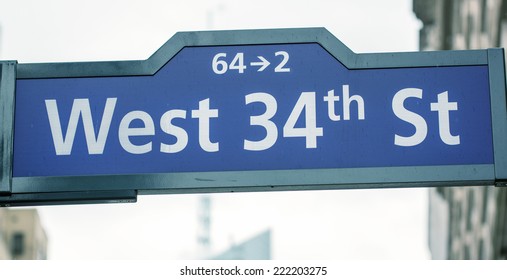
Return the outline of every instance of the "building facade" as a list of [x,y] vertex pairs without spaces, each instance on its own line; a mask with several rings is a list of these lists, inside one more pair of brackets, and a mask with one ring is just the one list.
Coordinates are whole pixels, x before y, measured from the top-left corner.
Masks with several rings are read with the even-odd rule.
[[0,208],[0,259],[9,260],[7,259],[20,260],[43,260],[47,259],[47,248],[48,240],[44,229],[41,224],[37,210],[31,209],[19,209],[13,210],[6,208]]
[[0,208],[0,260],[11,259],[10,254],[9,248],[7,244],[7,234],[6,229],[7,209],[3,208]]
[[[429,246],[433,259],[507,259],[507,188],[490,187],[482,187],[444,188],[429,189]],[[421,20],[423,25],[420,31],[420,50],[447,50],[480,49],[496,47],[507,47],[507,0],[413,0],[413,10],[417,17]]]

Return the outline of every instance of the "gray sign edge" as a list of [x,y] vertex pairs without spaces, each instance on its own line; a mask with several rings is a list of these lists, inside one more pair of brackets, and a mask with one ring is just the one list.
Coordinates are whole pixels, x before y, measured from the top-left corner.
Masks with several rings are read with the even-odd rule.
[[498,70],[505,68],[503,60],[499,62],[499,54],[503,59],[503,50],[442,51],[368,54],[355,54],[325,28],[292,29],[180,32],[170,39],[147,60],[99,62],[17,64],[17,79],[82,77],[153,75],[184,47],[207,46],[318,43],[346,67],[351,69],[435,67],[481,65],[488,65],[490,77],[490,89],[492,109],[495,164],[485,165],[467,165],[330,169],[254,171],[200,172],[129,175],[50,177],[20,177],[12,178],[12,193],[35,193],[89,191],[136,190],[141,194],[248,191],[291,190],[307,190],[349,188],[360,188],[492,185],[507,178],[507,152],[503,144],[507,139],[507,123],[505,104],[505,75]]
[[16,61],[2,61],[0,64],[0,122],[1,126],[0,133],[0,150],[1,162],[2,164],[0,170],[0,194],[5,193],[11,193],[12,177],[13,142],[14,110],[15,83],[16,77]]

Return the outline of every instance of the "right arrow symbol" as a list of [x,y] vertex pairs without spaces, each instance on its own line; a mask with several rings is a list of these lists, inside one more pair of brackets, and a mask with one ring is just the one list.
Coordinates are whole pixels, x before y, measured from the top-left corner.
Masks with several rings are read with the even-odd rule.
[[266,69],[270,64],[271,63],[262,56],[257,56],[261,61],[256,62],[252,62],[251,61],[250,66],[262,66],[256,71],[260,72]]

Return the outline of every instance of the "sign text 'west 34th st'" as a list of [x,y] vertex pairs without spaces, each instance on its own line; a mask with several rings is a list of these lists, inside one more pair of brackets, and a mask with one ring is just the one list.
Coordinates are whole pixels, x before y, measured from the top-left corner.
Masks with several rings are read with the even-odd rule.
[[174,37],[147,61],[134,62],[39,64],[19,65],[15,87],[11,192],[28,193],[43,189],[45,193],[70,191],[65,185],[70,183],[73,191],[118,190],[134,190],[141,193],[285,189],[319,189],[351,187],[495,183],[503,180],[504,162],[500,158],[504,149],[496,146],[505,134],[498,117],[505,113],[500,104],[505,93],[502,63],[495,62],[504,57],[501,50],[396,54],[355,55],[324,29],[275,30],[181,33]]

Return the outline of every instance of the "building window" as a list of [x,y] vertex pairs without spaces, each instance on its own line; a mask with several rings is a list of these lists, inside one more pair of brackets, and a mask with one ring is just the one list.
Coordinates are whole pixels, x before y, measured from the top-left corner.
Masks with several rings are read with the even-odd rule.
[[465,35],[466,41],[466,48],[469,49],[473,47],[472,42],[474,38],[474,31],[475,21],[473,16],[471,15],[469,15],[466,17],[467,21],[467,31]]
[[17,256],[23,255],[24,251],[24,235],[25,234],[17,232],[19,233],[14,233],[12,239],[12,243],[11,252],[14,257]]
[[482,215],[482,219],[481,219],[483,224],[485,224],[487,223],[488,211],[488,204],[489,188],[491,187],[485,187],[483,191],[483,202],[482,209],[483,207]]
[[470,248],[468,245],[465,245],[464,250],[464,258],[465,260],[469,260],[471,259],[471,255]]
[[451,223],[452,227],[451,236],[453,236],[453,238],[459,238],[461,234],[460,224],[462,215],[461,203],[457,200],[453,200],[453,212],[451,215]]
[[487,0],[482,0],[481,7],[481,31],[482,33],[486,33],[487,31],[487,15],[488,13],[487,8],[488,10],[487,4]]
[[473,211],[475,206],[474,203],[474,190],[469,190],[468,194],[467,213],[467,224],[466,228],[468,231],[472,230],[472,226],[473,222],[472,217],[474,211]]
[[481,239],[479,245],[479,259],[484,260],[488,259],[488,256],[486,254],[484,241],[485,240]]
[[462,5],[461,0],[455,0],[452,2],[453,10],[453,16],[452,16],[454,23],[454,33],[459,34],[460,34],[463,32],[462,23],[462,12],[461,14]]

